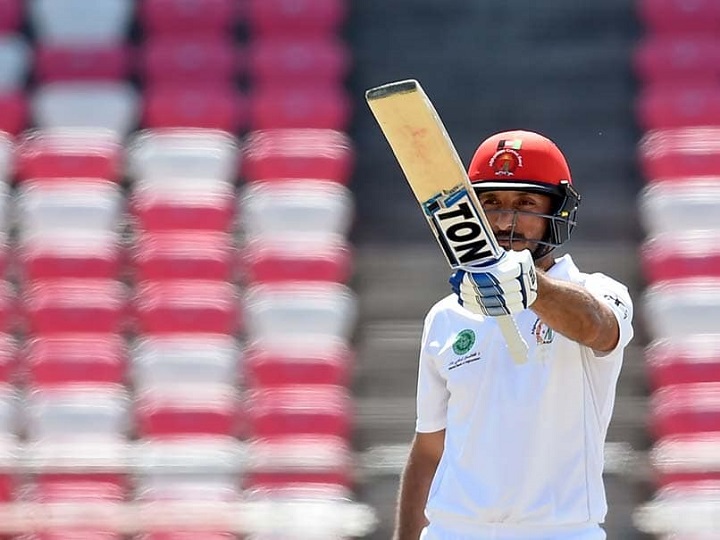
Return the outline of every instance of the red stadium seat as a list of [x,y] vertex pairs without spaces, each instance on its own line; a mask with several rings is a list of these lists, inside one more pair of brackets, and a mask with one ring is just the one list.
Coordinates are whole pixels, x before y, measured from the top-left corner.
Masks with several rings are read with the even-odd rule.
[[10,283],[6,281],[0,281],[0,334],[9,333],[16,331],[21,323],[21,316],[16,295],[14,290]]
[[342,387],[318,385],[297,385],[293,386],[257,389],[250,391],[245,404],[250,438],[267,439],[296,435],[319,436],[333,436],[345,439],[349,438],[351,427],[351,400],[348,390]]
[[647,182],[672,181],[681,181],[689,178],[705,176],[717,176],[720,172],[720,130],[716,127],[697,127],[693,128],[663,129],[651,131],[645,134],[639,145],[640,161],[644,176]]
[[243,145],[242,176],[247,181],[280,181],[293,178],[300,179],[312,178],[330,180],[345,184],[349,182],[353,170],[354,156],[351,140],[344,132],[322,129],[277,129],[253,132],[246,137]]
[[38,82],[43,83],[62,81],[95,80],[123,80],[129,76],[132,65],[131,50],[123,45],[102,44],[89,46],[85,45],[44,44],[40,42],[35,50],[35,74]]
[[248,25],[253,34],[262,35],[266,34],[299,36],[306,35],[336,34],[341,28],[347,14],[349,6],[347,0],[296,0],[289,2],[282,0],[250,0],[247,10]]
[[23,6],[24,2],[21,0],[0,0],[0,33],[3,33],[18,30],[21,24],[23,16]]
[[48,235],[38,234],[22,241],[18,246],[17,259],[19,277],[26,282],[42,280],[67,278],[88,279],[120,279],[124,264],[124,259],[119,236],[114,235],[96,234],[78,235],[66,237],[59,235]]
[[120,502],[126,499],[126,492],[128,488],[128,479],[121,474],[86,471],[77,471],[73,473],[43,473],[38,475],[34,481],[31,498],[35,502],[46,503],[69,502],[91,502],[95,501]]
[[248,388],[263,388],[293,385],[326,385],[347,386],[355,357],[347,344],[338,341],[320,345],[294,346],[290,348],[270,344],[265,346],[255,341],[247,351],[242,362],[242,379],[247,381]]
[[248,68],[250,77],[255,86],[304,84],[311,79],[315,84],[342,85],[350,67],[350,58],[347,49],[341,41],[333,35],[323,36],[308,36],[296,37],[291,34],[275,36],[261,37],[250,42],[248,53]]
[[642,24],[649,30],[653,32],[667,34],[682,34],[695,33],[716,34],[720,27],[720,5],[713,0],[640,0],[637,4],[639,18]]
[[225,436],[233,437],[236,433],[238,414],[237,410],[239,403],[231,385],[204,388],[200,385],[189,384],[185,389],[176,385],[170,388],[158,388],[141,392],[136,401],[137,429],[140,436],[144,438],[174,438],[191,435]]
[[641,257],[643,273],[647,281],[651,283],[689,278],[720,278],[720,242],[715,231],[706,230],[659,234],[647,238],[641,247]]
[[228,184],[213,184],[212,189],[200,186],[177,185],[173,190],[161,185],[148,184],[137,187],[134,191],[131,200],[132,213],[136,219],[138,230],[153,232],[187,230],[226,232],[231,231],[235,212],[235,196],[233,187]]
[[158,532],[148,533],[137,537],[137,540],[236,540],[237,536],[233,533],[227,532],[187,531],[162,531]]
[[141,234],[135,244],[133,264],[136,281],[157,281],[177,279],[192,279],[232,281],[234,276],[233,260],[234,256],[233,239],[229,233],[219,232],[191,232],[185,231],[180,233],[149,233]]
[[266,283],[294,281],[321,281],[345,283],[349,280],[352,270],[352,253],[346,241],[342,238],[323,240],[300,236],[296,238],[291,236],[284,239],[257,238],[249,241],[240,252],[242,260],[241,264],[245,281],[249,283]]
[[250,129],[255,130],[311,128],[346,131],[349,126],[351,111],[351,103],[342,86],[333,85],[281,87],[277,86],[256,89],[255,93],[250,97]]
[[27,132],[18,140],[16,148],[16,163],[17,175],[20,180],[58,178],[96,178],[119,181],[121,175],[123,156],[124,152],[121,139],[112,132],[101,130],[71,129],[59,129],[55,130],[36,130]]
[[635,73],[644,84],[657,84],[664,83],[675,84],[680,80],[683,85],[701,83],[711,83],[718,80],[720,76],[720,42],[711,35],[684,35],[680,36],[651,34],[639,43],[634,55]]
[[38,282],[33,283],[24,290],[23,299],[23,307],[28,329],[32,334],[89,333],[112,334],[122,332],[126,323],[127,308],[125,287],[119,282],[112,280],[64,279]]
[[12,135],[16,135],[27,128],[29,121],[29,103],[24,93],[19,91],[6,91],[0,93],[0,109],[2,113],[0,116],[0,130],[8,133]]
[[656,439],[670,436],[697,433],[720,433],[720,382],[699,383],[677,384],[660,388],[651,395],[650,431]]
[[85,528],[79,529],[58,527],[56,528],[48,529],[44,531],[32,533],[18,537],[18,540],[110,540],[121,540],[125,537],[119,532],[103,530],[96,530]]
[[183,86],[160,85],[147,88],[144,97],[144,106],[143,127],[152,129],[185,127],[223,130],[229,132],[237,132],[242,130],[246,123],[246,104],[243,95],[231,85],[201,85]]
[[715,126],[720,124],[720,84],[708,84],[689,86],[650,86],[641,92],[636,110],[639,124],[646,131],[658,129],[709,126]]
[[138,287],[136,298],[136,314],[138,329],[141,334],[210,333],[233,335],[238,329],[238,302],[233,284],[219,281],[179,280],[178,281],[148,282]]
[[140,23],[146,33],[150,35],[168,34],[179,35],[185,37],[196,35],[220,35],[232,29],[236,23],[239,9],[235,0],[145,0],[138,5]]
[[37,386],[42,386],[72,383],[111,383],[122,384],[126,381],[127,353],[122,339],[119,335],[64,334],[46,337],[36,337],[31,339],[23,355],[23,366],[27,373],[30,384]]
[[654,389],[679,384],[711,382],[720,380],[720,340],[717,335],[709,334],[707,335],[691,335],[681,339],[660,339],[653,342],[645,349],[645,356],[646,372],[650,383]]
[[144,42],[140,54],[139,63],[141,75],[147,85],[168,84],[179,86],[201,82],[210,85],[232,85],[241,68],[241,58],[236,45],[229,37],[213,36],[187,37],[183,35],[163,35],[150,38]]
[[0,385],[14,382],[14,378],[16,373],[16,369],[18,364],[18,348],[14,339],[8,334],[0,334]]

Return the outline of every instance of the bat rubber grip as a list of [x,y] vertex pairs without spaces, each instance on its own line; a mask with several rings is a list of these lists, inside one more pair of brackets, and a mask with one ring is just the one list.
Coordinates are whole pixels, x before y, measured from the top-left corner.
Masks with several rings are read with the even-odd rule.
[[528,347],[519,330],[514,320],[511,316],[497,317],[497,321],[507,344],[511,357],[516,364],[523,364],[527,361]]

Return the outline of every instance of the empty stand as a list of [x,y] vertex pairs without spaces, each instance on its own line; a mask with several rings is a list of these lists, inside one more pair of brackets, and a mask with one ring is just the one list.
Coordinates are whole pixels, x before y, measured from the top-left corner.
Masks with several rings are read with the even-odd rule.
[[31,48],[24,37],[18,34],[0,34],[0,64],[3,68],[0,74],[0,92],[12,91],[21,88],[25,85],[26,78],[30,70],[31,58]]
[[82,0],[35,0],[28,3],[31,23],[40,41],[48,43],[109,43],[123,41],[129,29],[135,3],[131,0],[95,0],[89,3]]
[[650,235],[665,233],[680,233],[693,230],[708,230],[715,231],[720,230],[720,214],[716,211],[720,197],[720,184],[710,178],[701,178],[680,182],[665,182],[648,185],[641,192],[638,198],[638,202],[640,217],[646,231]]
[[664,34],[715,33],[720,27],[720,6],[712,0],[639,0],[637,4],[640,21],[650,31]]
[[708,83],[717,82],[720,76],[720,43],[712,34],[702,35],[687,34],[683,35],[650,34],[636,47],[634,56],[635,72],[644,85],[663,84],[675,85],[680,81],[684,84]]
[[233,0],[145,0],[139,4],[139,22],[145,31],[154,35],[160,35],[169,34],[184,37],[189,37],[197,35],[207,35],[216,36],[227,32],[233,28],[239,14],[237,3]]
[[197,83],[190,85],[159,85],[148,88],[144,93],[144,107],[142,123],[145,128],[155,129],[160,128],[181,128],[186,127],[223,130],[229,132],[238,132],[245,128],[247,121],[247,102],[242,93],[233,86]]
[[716,382],[702,383],[676,384],[658,389],[651,397],[651,409],[650,428],[657,439],[670,436],[697,433],[715,433],[720,432],[720,383]]
[[720,125],[720,96],[716,82],[691,85],[650,86],[642,88],[638,96],[638,102],[636,106],[636,116],[641,128],[645,130],[664,129],[690,127],[710,127]]
[[348,129],[352,110],[352,104],[344,88],[338,85],[326,84],[310,84],[306,84],[288,87],[275,85],[256,88],[249,97],[249,127],[252,131],[275,129],[300,129],[304,128],[327,129],[344,131]]
[[249,0],[246,12],[250,27],[255,35],[310,35],[314,36],[323,35],[335,35],[340,31],[349,7],[347,0],[299,0],[292,2],[285,2],[281,0]]
[[51,43],[41,43],[36,47],[35,56],[35,74],[38,81],[43,84],[57,82],[80,81],[119,81],[130,77],[134,65],[134,58],[132,50],[122,43],[94,44],[90,47],[86,44],[66,43],[55,44]]
[[674,233],[663,233],[647,238],[641,247],[641,258],[643,273],[647,281],[651,283],[685,278],[720,277],[720,243],[714,230],[691,230]]
[[646,368],[649,381],[655,389],[676,384],[708,382],[717,381],[720,376],[720,336],[716,334],[691,334],[686,336],[671,338],[661,338],[653,341],[646,349],[645,354]]

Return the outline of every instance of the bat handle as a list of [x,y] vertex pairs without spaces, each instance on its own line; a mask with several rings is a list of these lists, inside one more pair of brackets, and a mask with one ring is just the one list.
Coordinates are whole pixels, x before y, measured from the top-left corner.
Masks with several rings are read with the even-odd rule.
[[519,330],[514,320],[511,316],[503,316],[496,319],[507,344],[511,356],[516,364],[523,364],[527,361],[528,347]]

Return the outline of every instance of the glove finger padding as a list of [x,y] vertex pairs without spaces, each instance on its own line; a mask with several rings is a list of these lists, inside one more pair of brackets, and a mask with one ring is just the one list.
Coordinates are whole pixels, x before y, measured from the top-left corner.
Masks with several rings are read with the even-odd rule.
[[507,251],[497,263],[484,267],[457,270],[450,279],[451,286],[459,298],[459,303],[471,311],[489,316],[501,316],[517,313],[531,306],[537,296],[537,278],[531,254],[528,249],[520,252]]

